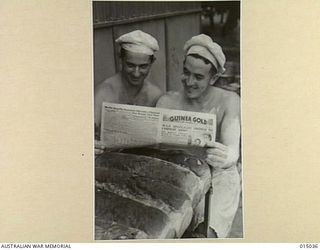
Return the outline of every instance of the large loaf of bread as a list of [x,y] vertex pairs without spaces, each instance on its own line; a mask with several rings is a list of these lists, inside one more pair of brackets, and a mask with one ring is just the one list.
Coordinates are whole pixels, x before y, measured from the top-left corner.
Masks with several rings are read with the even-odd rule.
[[155,158],[161,159],[178,165],[191,171],[200,178],[200,185],[202,185],[203,192],[205,192],[210,188],[211,182],[211,174],[210,169],[208,165],[204,160],[205,156],[202,148],[189,148],[183,149],[167,149],[145,148],[139,148],[125,149],[121,152],[132,154],[149,156]]
[[186,160],[178,157],[171,161],[169,156],[164,153],[162,156],[155,157],[156,152],[150,152],[149,156],[141,155],[136,155],[140,152],[122,153],[106,153],[96,158],[95,167],[96,190],[95,201],[95,238],[99,240],[112,239],[141,239],[150,238],[152,239],[181,237],[191,221],[194,207],[198,204],[203,195],[204,185],[203,177],[206,171],[190,164],[187,167],[180,162]]
[[178,147],[180,148],[174,147],[166,146],[163,148],[144,148],[146,147],[139,148],[123,149],[122,152],[126,153],[149,156],[160,159],[177,164],[182,167],[188,169],[194,173],[199,177],[199,185],[201,192],[200,200],[198,200],[199,196],[194,197],[193,204],[194,211],[192,220],[189,226],[188,230],[193,231],[199,224],[205,220],[205,195],[211,186],[211,173],[210,169],[208,165],[205,161],[206,155],[204,148],[196,147]]

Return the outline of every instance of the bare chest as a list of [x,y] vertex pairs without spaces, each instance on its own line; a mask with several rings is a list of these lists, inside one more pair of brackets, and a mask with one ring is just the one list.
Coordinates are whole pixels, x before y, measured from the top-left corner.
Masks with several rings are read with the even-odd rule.
[[117,93],[117,98],[119,103],[132,105],[145,106],[153,106],[154,104],[154,102],[151,97],[146,91],[142,90],[136,94],[134,95],[129,94],[127,91],[123,90],[122,90]]

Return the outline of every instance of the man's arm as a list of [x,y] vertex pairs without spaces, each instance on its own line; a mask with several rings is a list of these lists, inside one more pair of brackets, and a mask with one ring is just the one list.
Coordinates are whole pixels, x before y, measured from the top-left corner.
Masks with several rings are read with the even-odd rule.
[[161,108],[167,108],[168,104],[167,106],[167,101],[168,103],[169,99],[167,95],[162,95],[164,96],[161,96],[158,100],[156,104],[156,107]]
[[177,92],[170,91],[160,97],[157,102],[156,105],[156,107],[160,108],[175,109],[179,109],[180,107],[178,104],[179,100],[179,96]]
[[101,116],[102,104],[105,98],[104,99],[104,94],[103,87],[102,89],[99,85],[94,94],[94,122],[96,127],[100,127],[101,123]]
[[148,93],[148,97],[150,101],[150,105],[151,107],[155,107],[159,99],[163,94],[162,90],[157,86],[152,84],[149,84]]
[[104,152],[105,147],[101,144],[100,139],[101,117],[102,107],[102,103],[106,101],[112,102],[114,97],[111,95],[114,95],[113,90],[110,86],[106,85],[104,82],[98,86],[97,87],[94,94],[94,118],[95,138],[95,154],[100,154]]
[[103,98],[103,93],[101,89],[101,88],[98,87],[95,92],[94,95],[94,116],[95,142],[95,156],[104,152],[104,149],[100,142],[100,136],[101,118],[101,113]]
[[226,168],[230,167],[236,163],[239,157],[240,135],[240,98],[236,94],[232,94],[225,102],[225,108],[224,115],[221,122],[220,127],[220,142],[216,142],[207,146],[212,147],[207,150],[208,157],[207,158],[208,163],[214,167],[219,168]]

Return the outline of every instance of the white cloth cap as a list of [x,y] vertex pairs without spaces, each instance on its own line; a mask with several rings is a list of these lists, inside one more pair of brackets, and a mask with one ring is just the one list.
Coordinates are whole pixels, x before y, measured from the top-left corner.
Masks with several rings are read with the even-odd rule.
[[206,59],[212,63],[220,74],[222,74],[225,70],[224,66],[226,61],[226,59],[221,47],[221,46],[214,42],[213,41],[209,36],[202,34],[193,37],[185,43],[184,48],[186,55],[195,54],[196,54]]
[[136,30],[129,33],[123,35],[116,39],[116,43],[118,43],[123,49],[138,53],[140,53],[148,55],[152,55],[157,51],[159,50],[159,46],[157,41],[155,38],[148,34],[140,30]]

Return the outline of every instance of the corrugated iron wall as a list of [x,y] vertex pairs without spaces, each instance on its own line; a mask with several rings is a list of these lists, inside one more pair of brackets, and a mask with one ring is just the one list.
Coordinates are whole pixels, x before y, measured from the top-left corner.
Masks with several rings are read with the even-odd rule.
[[184,42],[192,36],[200,33],[200,24],[201,2],[120,2],[93,2],[94,47],[94,81],[96,85],[119,70],[118,49],[114,44],[114,40],[121,35],[136,29],[139,29],[148,33],[155,37],[159,41],[160,50],[156,56],[157,59],[152,68],[149,79],[160,87],[163,91],[173,90],[177,90],[181,88],[180,77],[182,71],[183,49]]

